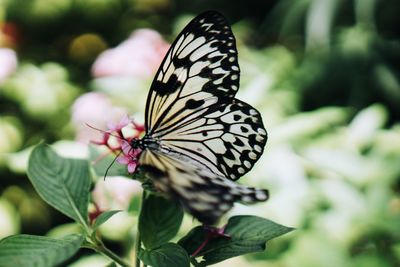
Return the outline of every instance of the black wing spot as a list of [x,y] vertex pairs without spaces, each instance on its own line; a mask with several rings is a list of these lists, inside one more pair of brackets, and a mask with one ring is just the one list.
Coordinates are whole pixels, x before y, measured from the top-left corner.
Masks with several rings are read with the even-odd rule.
[[163,96],[171,94],[178,90],[182,83],[179,80],[178,82],[178,77],[174,74],[172,74],[169,79],[167,83],[165,83],[158,81],[154,81],[154,90],[161,96]]
[[240,139],[236,137],[235,140],[234,144],[233,142],[234,145],[242,147],[246,145],[240,140]]
[[232,106],[231,104],[230,110],[233,111],[241,110],[241,107],[239,105],[233,104]]
[[196,109],[202,106],[205,102],[204,100],[198,100],[190,99],[186,102],[185,107],[188,109]]
[[215,56],[213,57],[208,57],[208,58],[210,62],[211,63],[215,63],[219,61],[224,57],[222,56]]
[[252,117],[248,117],[243,121],[247,124],[252,125],[253,123],[253,118]]
[[191,62],[188,57],[181,58],[175,57],[173,60],[173,64],[176,70],[177,69],[183,67],[190,66],[191,64]]
[[235,160],[235,158],[234,154],[233,154],[231,149],[232,149],[231,145],[225,142],[224,141],[225,147],[229,148],[225,151],[224,157],[231,160]]

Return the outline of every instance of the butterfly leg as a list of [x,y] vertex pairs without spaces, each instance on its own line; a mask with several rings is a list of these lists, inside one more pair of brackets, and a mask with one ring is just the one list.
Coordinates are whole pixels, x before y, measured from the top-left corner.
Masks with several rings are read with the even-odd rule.
[[210,235],[211,235],[212,238],[219,237],[231,238],[231,236],[230,235],[225,233],[225,229],[227,225],[224,225],[224,226],[220,228],[207,225],[203,225],[203,229]]
[[191,255],[191,257],[196,257],[200,252],[207,244],[209,241],[213,239],[218,237],[222,237],[230,239],[231,237],[230,235],[225,233],[225,229],[226,225],[220,228],[216,227],[209,226],[207,225],[203,225],[203,229],[207,232],[206,238],[199,246]]

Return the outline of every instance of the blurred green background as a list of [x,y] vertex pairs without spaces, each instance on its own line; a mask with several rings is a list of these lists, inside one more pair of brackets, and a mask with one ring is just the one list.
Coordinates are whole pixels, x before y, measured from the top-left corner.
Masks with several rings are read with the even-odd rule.
[[[70,220],[45,204],[34,191],[26,176],[26,164],[31,147],[43,140],[53,144],[60,154],[75,157],[88,157],[88,140],[98,140],[102,136],[83,124],[87,123],[104,130],[108,121],[117,121],[125,114],[133,114],[136,120],[143,122],[144,103],[153,76],[168,46],[187,22],[195,15],[210,9],[218,10],[229,19],[237,39],[241,72],[241,88],[237,97],[259,108],[269,134],[269,140],[264,154],[252,172],[240,181],[271,190],[271,198],[268,202],[253,206],[237,205],[231,214],[255,214],[298,229],[268,244],[266,252],[233,259],[215,266],[336,267],[357,266],[375,267],[400,266],[400,15],[400,0],[303,0],[247,1],[211,0],[195,1],[171,0],[0,0],[0,238],[17,233],[58,235],[74,227]],[[121,208],[128,210],[106,224],[101,230],[105,240],[118,253],[132,256],[132,242],[136,223],[135,214],[139,184],[120,177],[95,182],[93,199],[102,209]],[[83,250],[65,266],[105,266],[108,260]],[[193,225],[189,217],[183,226],[182,234]]]

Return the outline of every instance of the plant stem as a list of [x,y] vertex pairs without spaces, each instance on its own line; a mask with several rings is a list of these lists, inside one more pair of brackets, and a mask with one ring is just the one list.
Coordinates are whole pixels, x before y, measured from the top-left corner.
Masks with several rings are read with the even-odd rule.
[[140,206],[139,213],[139,217],[138,215],[139,220],[136,233],[136,237],[135,254],[135,267],[140,267],[140,261],[139,257],[138,257],[141,246],[141,237],[139,227],[140,220],[141,214],[143,208],[144,202],[146,198],[146,191],[143,189]]
[[137,230],[136,237],[135,254],[135,267],[140,267],[140,260],[138,256],[140,250],[141,244],[140,232],[138,231]]
[[125,261],[113,252],[106,247],[102,241],[96,238],[93,238],[92,240],[91,247],[100,253],[108,257],[118,264],[124,267],[131,267],[131,265]]
[[199,252],[200,254],[200,252],[207,244],[210,240],[210,238],[208,234],[207,237],[200,245],[190,256],[192,257],[196,257]]

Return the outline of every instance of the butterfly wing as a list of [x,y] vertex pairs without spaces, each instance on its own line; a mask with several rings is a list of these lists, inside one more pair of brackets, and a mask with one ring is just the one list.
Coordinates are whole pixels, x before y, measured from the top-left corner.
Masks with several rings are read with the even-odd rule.
[[267,139],[267,134],[258,111],[249,105],[234,98],[239,86],[239,70],[235,40],[231,30],[225,18],[219,13],[211,11],[202,14],[191,21],[179,35],[171,47],[158,71],[151,87],[146,106],[145,122],[148,136],[158,140],[166,147],[188,156],[193,160],[198,161],[215,173],[235,180],[242,176],[251,169],[262,153]]
[[147,134],[156,137],[162,135],[163,131],[171,127],[182,125],[192,117],[201,116],[211,106],[221,102],[227,102],[234,97],[239,87],[239,70],[235,40],[231,30],[226,20],[220,13],[213,11],[208,11],[196,17],[184,28],[168,51],[159,69],[151,86],[146,105],[145,124]]
[[267,133],[263,125],[261,117],[257,110],[246,103],[236,99],[233,99],[232,103],[218,106],[208,111],[200,117],[193,118],[184,125],[172,129],[164,134],[160,140],[160,144],[164,147],[168,147],[174,151],[185,155],[189,157],[193,160],[201,163],[215,173],[233,180],[238,179],[250,170],[263,152],[267,139]]
[[167,154],[157,151],[145,150],[140,157],[140,168],[144,171],[151,177],[154,184],[160,191],[180,202],[184,209],[202,222],[209,225],[213,224],[225,213],[232,207],[234,202],[239,201],[246,203],[250,203],[267,200],[269,191],[261,189],[257,189],[238,184],[230,180],[211,172],[202,165],[183,155],[172,153]]

